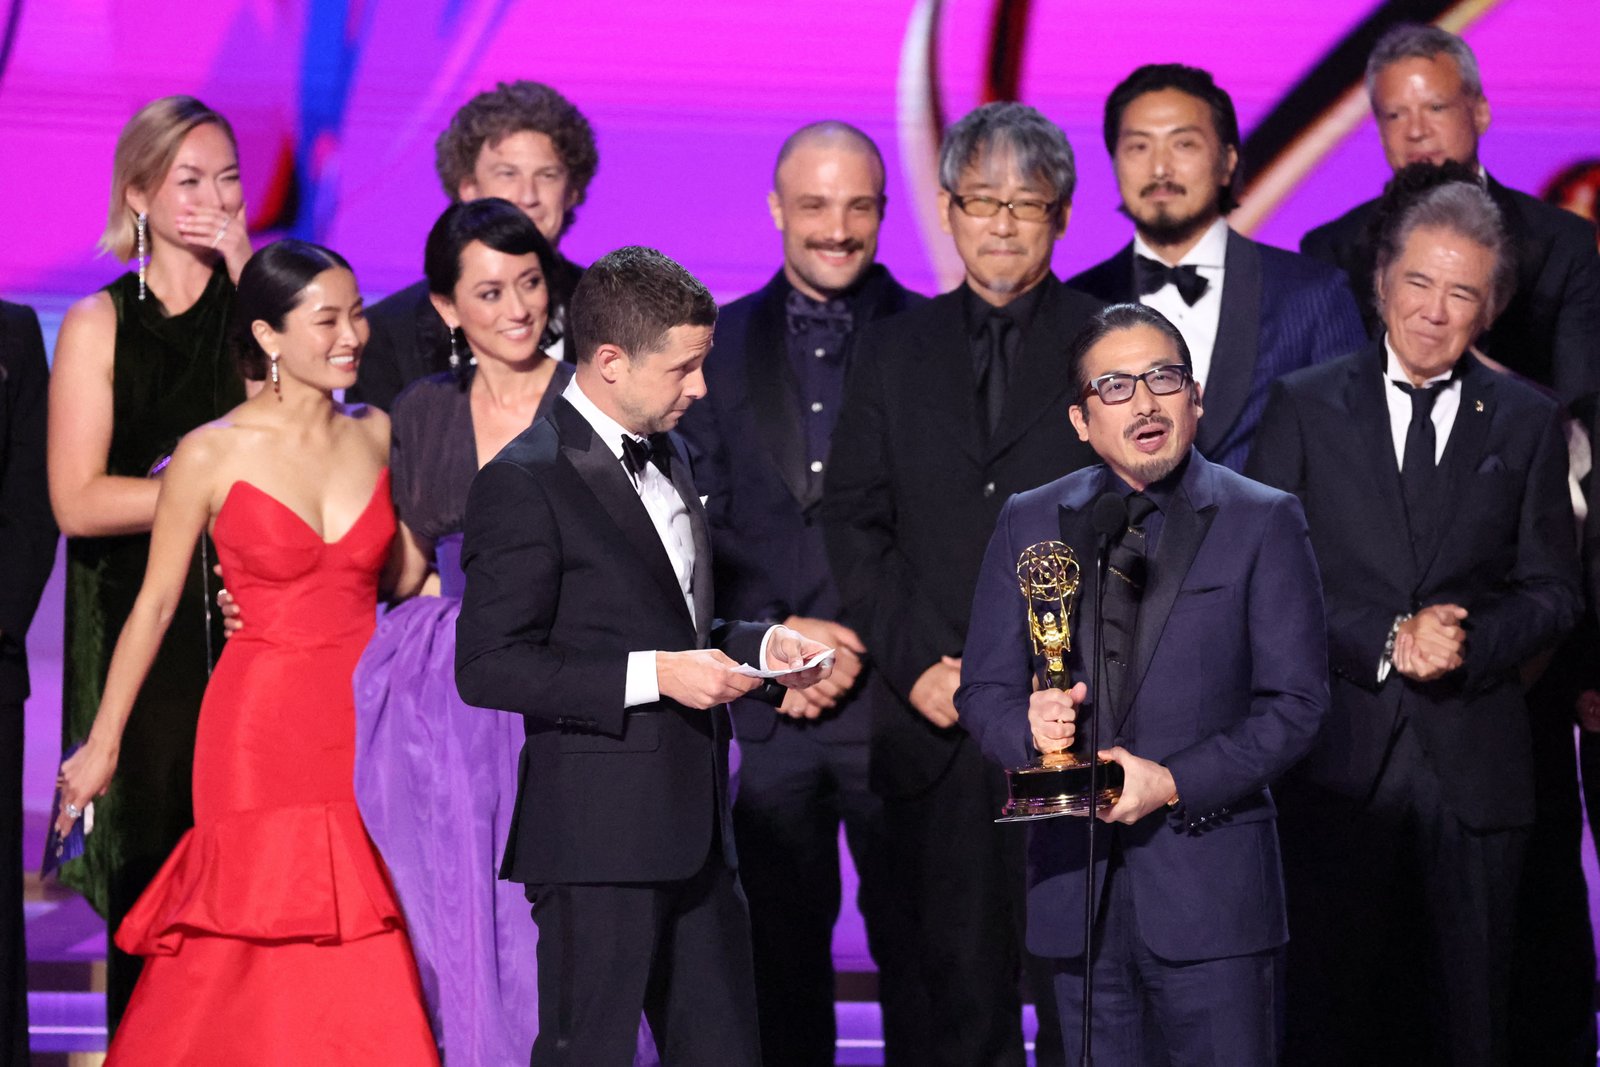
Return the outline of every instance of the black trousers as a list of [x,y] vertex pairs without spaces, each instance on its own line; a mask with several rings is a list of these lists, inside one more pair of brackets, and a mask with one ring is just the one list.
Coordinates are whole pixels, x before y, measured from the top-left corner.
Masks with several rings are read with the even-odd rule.
[[749,900],[763,1062],[766,1067],[832,1067],[835,1061],[836,1031],[832,933],[841,905],[838,835],[841,822],[860,882],[857,904],[865,922],[868,946],[878,969],[886,1067],[919,1067],[928,1062],[923,1043],[929,1014],[916,967],[916,935],[910,912],[891,879],[883,804],[868,786],[868,743],[830,740],[825,726],[779,721],[768,740],[743,742],[734,817],[742,884]]
[[29,1039],[26,995],[27,975],[23,902],[22,821],[22,784],[24,745],[24,707],[19,703],[0,703],[0,1067],[18,1067],[29,1063]]
[[[1586,1067],[1595,1063],[1597,1048],[1595,1014],[1595,958],[1587,886],[1581,863],[1583,822],[1574,736],[1577,690],[1557,664],[1528,696],[1534,760],[1536,812],[1525,855],[1518,901],[1512,967],[1510,1038],[1515,1060],[1555,1067]],[[1570,645],[1557,655],[1572,657],[1586,654]],[[1600,789],[1600,781],[1591,778],[1592,789]]]
[[1509,988],[1516,897],[1527,830],[1478,831],[1465,826],[1443,803],[1437,775],[1410,727],[1402,725],[1371,800],[1363,803],[1295,781],[1280,789],[1280,830],[1289,903],[1290,941],[1287,950],[1285,1064],[1486,1067],[1524,1062],[1511,1053],[1508,1042]]
[[538,963],[539,1032],[530,1058],[533,1067],[630,1067],[634,1060],[641,1009],[648,1020],[664,1064],[687,1067],[760,1064],[748,907],[735,873],[723,861],[720,846],[715,844],[700,873],[684,881],[622,885],[559,885],[528,887],[539,932]]
[[983,758],[975,742],[964,741],[946,772],[931,788],[914,795],[885,800],[895,880],[913,906],[921,975],[930,1010],[926,1030],[929,1067],[1020,1067],[1026,1061],[1021,1025],[1021,984],[1025,977],[1041,1022],[1035,1053],[1040,1066],[1059,1064],[1061,1042],[1050,963],[1026,952],[1023,946],[1025,907],[1025,829],[1021,824],[998,825],[994,822],[1007,796],[1003,771]]

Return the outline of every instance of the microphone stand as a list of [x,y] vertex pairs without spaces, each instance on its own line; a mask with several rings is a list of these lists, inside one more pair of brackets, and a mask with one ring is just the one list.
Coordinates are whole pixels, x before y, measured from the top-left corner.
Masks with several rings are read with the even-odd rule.
[[1126,505],[1120,497],[1109,491],[1096,500],[1093,517],[1097,538],[1094,636],[1095,652],[1092,673],[1094,711],[1089,723],[1088,782],[1090,802],[1087,831],[1087,852],[1084,877],[1084,979],[1083,983],[1081,1067],[1092,1067],[1093,950],[1095,917],[1095,872],[1099,793],[1098,767],[1100,744],[1100,711],[1104,697],[1105,649],[1103,634],[1104,602],[1111,538],[1126,521]]

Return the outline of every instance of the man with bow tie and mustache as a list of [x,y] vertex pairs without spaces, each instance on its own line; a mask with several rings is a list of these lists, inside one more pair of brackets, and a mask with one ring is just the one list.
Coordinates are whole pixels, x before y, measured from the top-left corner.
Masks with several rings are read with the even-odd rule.
[[1232,100],[1205,71],[1175,63],[1140,66],[1112,91],[1105,108],[1104,135],[1122,198],[1121,210],[1135,222],[1135,240],[1112,257],[1067,282],[1108,302],[1139,301],[1161,312],[1180,329],[1193,357],[1195,380],[1203,389],[1205,411],[1195,444],[1208,459],[1242,471],[1271,383],[1282,374],[1352,352],[1366,342],[1359,310],[1343,273],[1306,257],[1257,243],[1230,229],[1224,216],[1238,204],[1240,136]]
[[802,126],[785,141],[777,156],[767,207],[782,238],[783,266],[765,287],[723,307],[715,329],[714,358],[706,364],[709,397],[686,414],[681,429],[697,456],[696,479],[711,523],[718,614],[784,623],[838,651],[834,675],[816,688],[792,691],[779,710],[754,700],[734,701],[733,718],[742,758],[734,816],[743,884],[750,906],[763,1060],[767,1067],[831,1067],[835,1058],[834,976],[830,939],[841,901],[839,831],[842,822],[860,879],[859,904],[878,971],[887,1064],[920,1064],[925,1012],[909,970],[913,936],[887,869],[883,804],[868,786],[869,706],[860,698],[867,670],[862,636],[839,621],[839,595],[828,568],[817,511],[845,377],[862,326],[923,302],[874,261],[885,202],[885,169],[876,144],[859,129],[835,120]]

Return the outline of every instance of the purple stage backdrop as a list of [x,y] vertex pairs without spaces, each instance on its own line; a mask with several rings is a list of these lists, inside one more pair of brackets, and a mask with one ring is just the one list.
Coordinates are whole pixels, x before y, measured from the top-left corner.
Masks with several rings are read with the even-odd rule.
[[[93,254],[104,219],[112,146],[122,122],[149,98],[190,92],[230,116],[238,132],[251,217],[330,244],[350,257],[371,299],[419,277],[422,237],[445,201],[432,170],[432,140],[458,104],[500,79],[531,78],[556,85],[586,112],[599,135],[601,168],[563,250],[581,263],[623,243],[649,243],[682,260],[724,298],[755,288],[776,268],[780,248],[764,203],[774,151],[792,127],[821,117],[851,120],[878,140],[889,163],[889,205],[880,255],[909,285],[931,292],[951,284],[948,245],[927,225],[931,201],[927,113],[956,117],[981,100],[998,0],[861,0],[536,3],[531,0],[0,0],[0,216],[0,294],[39,306],[51,335],[67,302],[107,282],[121,267]],[[1081,185],[1055,266],[1065,275],[1101,259],[1129,238],[1098,129],[1104,95],[1142,61],[1181,61],[1208,67],[1234,96],[1246,133],[1379,5],[1371,0],[1162,0],[1133,6],[1119,0],[1036,0],[1003,5],[1021,18],[1008,40],[1020,42],[1017,93],[1064,126],[1078,154]],[[1592,0],[1480,0],[1447,8],[1479,55],[1495,119],[1483,147],[1486,166],[1506,184],[1536,192],[1565,164],[1600,154],[1599,10]],[[1249,197],[1239,219],[1264,240],[1293,248],[1303,231],[1375,193],[1387,175],[1370,118],[1341,131],[1329,126],[1302,179],[1283,179],[1274,195]],[[47,808],[57,745],[61,625],[59,580],[51,587],[31,639],[36,668],[26,801],[31,812]]]

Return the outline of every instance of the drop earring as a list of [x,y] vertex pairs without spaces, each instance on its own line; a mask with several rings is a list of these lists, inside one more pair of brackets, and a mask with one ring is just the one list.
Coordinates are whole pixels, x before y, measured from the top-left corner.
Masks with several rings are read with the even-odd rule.
[[457,337],[458,328],[452,327],[449,330],[450,344],[449,367],[452,372],[459,371],[461,360],[458,346]]
[[270,357],[270,369],[269,374],[272,387],[279,401],[282,400],[279,364],[280,354],[272,354]]
[[138,279],[138,298],[141,302],[146,299],[147,287],[147,264],[148,260],[147,231],[147,213],[139,212],[136,218],[136,249],[138,265],[137,269]]

